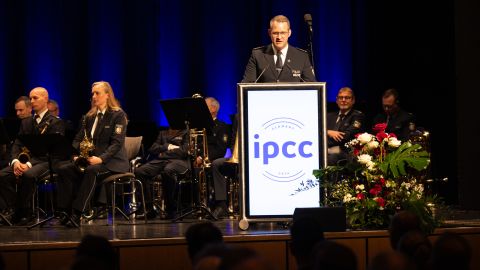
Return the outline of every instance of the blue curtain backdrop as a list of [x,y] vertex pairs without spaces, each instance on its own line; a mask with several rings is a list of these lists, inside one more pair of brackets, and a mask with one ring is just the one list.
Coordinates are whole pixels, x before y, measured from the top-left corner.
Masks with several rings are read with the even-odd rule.
[[252,48],[270,43],[267,33],[270,18],[278,14],[283,14],[290,18],[293,33],[290,42],[293,46],[307,49],[308,35],[303,17],[306,12],[313,16],[315,68],[318,80],[327,82],[331,98],[340,86],[352,84],[352,8],[351,1],[229,1],[120,1],[116,0],[64,1],[19,0],[2,2],[2,28],[0,32],[0,95],[4,97],[0,103],[0,116],[13,116],[13,102],[19,95],[28,95],[28,91],[35,86],[47,87],[51,97],[60,103],[62,117],[76,120],[87,110],[91,83],[100,80],[109,81],[131,119],[152,119],[160,125],[167,125],[158,101],[162,99],[186,97],[198,92],[206,96],[215,96],[221,103],[220,118],[230,123],[230,116],[236,112],[236,83],[242,79],[243,72]]
[[[179,1],[151,0],[0,0],[0,117],[14,117],[13,101],[36,86],[46,86],[52,98],[60,103],[61,117],[76,122],[88,109],[92,82],[100,80],[110,81],[131,121],[152,121],[161,126],[168,125],[159,103],[161,99],[188,97],[195,93],[216,97],[221,102],[220,119],[230,123],[230,116],[236,112],[236,85],[241,79],[252,48],[270,43],[267,33],[269,21],[274,15],[283,14],[290,18],[292,31],[290,44],[306,49],[308,42],[307,27],[303,19],[305,13],[311,13],[313,20],[314,60],[317,80],[327,82],[328,100],[334,101],[336,93],[341,86],[352,86],[357,96],[357,108],[367,113],[366,130],[370,128],[369,120],[380,110],[381,93],[387,88],[396,87],[401,94],[401,107],[417,115],[417,123],[431,131],[432,159],[432,175],[436,177],[449,177],[453,183],[456,178],[456,166],[442,156],[456,156],[455,144],[445,144],[445,141],[454,141],[455,133],[444,131],[455,122],[456,113],[452,92],[455,86],[454,21],[453,1],[435,2],[435,7],[428,1],[304,0]],[[436,103],[431,106],[433,95]]]

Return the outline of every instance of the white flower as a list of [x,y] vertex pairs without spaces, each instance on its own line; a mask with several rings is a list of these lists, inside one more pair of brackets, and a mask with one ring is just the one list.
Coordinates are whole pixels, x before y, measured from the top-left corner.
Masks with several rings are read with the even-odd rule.
[[362,184],[360,184],[356,186],[355,189],[361,191],[365,189],[364,185]]
[[379,147],[379,143],[376,141],[375,140],[368,142],[366,145],[367,149],[371,150],[375,149]]
[[357,138],[358,141],[363,145],[369,142],[373,139],[373,135],[372,135],[368,133],[362,133],[364,134],[360,134]]
[[350,193],[348,193],[344,196],[343,201],[345,203],[355,200],[357,198],[353,197]]
[[371,156],[367,154],[362,154],[357,157],[358,158],[358,162],[361,164],[366,164],[372,160],[372,156]]
[[399,140],[395,137],[391,137],[389,138],[388,139],[388,145],[391,147],[395,147],[395,148],[400,146],[401,145],[401,141]]
[[375,170],[376,163],[372,161],[368,161],[370,162],[367,162],[366,167],[367,165],[367,170],[371,171]]

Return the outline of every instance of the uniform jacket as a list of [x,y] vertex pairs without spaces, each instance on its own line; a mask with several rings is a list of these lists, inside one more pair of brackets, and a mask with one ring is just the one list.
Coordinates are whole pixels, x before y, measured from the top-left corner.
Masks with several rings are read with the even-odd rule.
[[[153,144],[148,151],[154,159],[161,160],[175,159],[184,160],[188,160],[188,141],[187,134],[186,130],[176,130],[170,129],[168,130],[162,130],[159,134],[156,140]],[[181,147],[177,149],[168,150],[168,145],[170,144],[175,145]]]
[[208,150],[209,160],[212,161],[216,159],[221,158],[225,156],[226,150],[229,140],[228,135],[229,137],[230,132],[227,124],[219,119],[214,119],[214,125],[211,131],[207,133]]
[[[409,135],[411,131],[415,131],[416,127],[415,126],[415,119],[413,114],[407,112],[401,109],[400,109],[395,113],[390,115],[389,117],[384,113],[378,114],[374,119],[374,125],[379,123],[387,123],[387,126],[385,132],[390,133],[394,133],[397,137],[397,138],[403,142],[409,139]],[[388,124],[387,122],[387,117],[388,118]]]
[[365,118],[364,114],[360,111],[352,109],[346,114],[344,118],[337,123],[336,122],[339,115],[338,111],[336,112],[331,112],[327,114],[327,130],[334,130],[338,131],[345,132],[344,139],[339,142],[336,141],[332,138],[328,137],[328,147],[339,146],[343,149],[345,149],[345,144],[354,138],[357,133],[363,132],[364,118]]
[[289,45],[282,71],[278,73],[275,66],[274,57],[274,51],[271,44],[266,46],[260,47],[253,49],[250,58],[246,67],[242,83],[250,83],[255,82],[258,78],[258,82],[314,82],[316,81],[313,69],[307,52]]
[[[51,114],[47,111],[42,118],[40,123],[37,123],[33,116],[23,119],[21,122],[17,138],[14,142],[11,153],[11,160],[16,159],[21,152],[23,147],[25,146],[19,138],[23,135],[40,135],[41,131],[45,128],[44,134],[59,134],[63,136],[65,132],[65,127],[63,121],[59,118]],[[44,162],[48,161],[46,155],[37,155],[31,151],[31,158],[30,163],[33,165],[37,164],[40,162]]]
[[[115,111],[107,109],[101,121],[97,125],[93,138],[93,141],[95,148],[91,154],[102,159],[103,163],[108,170],[116,172],[124,172],[129,171],[129,163],[126,152],[125,145],[125,141],[127,120],[125,112],[122,110]],[[90,137],[92,128],[95,121],[96,115],[91,116],[86,116],[85,128],[82,126],[80,130],[75,137],[72,144],[75,149],[79,151],[79,146],[84,137],[85,129],[88,137]]]

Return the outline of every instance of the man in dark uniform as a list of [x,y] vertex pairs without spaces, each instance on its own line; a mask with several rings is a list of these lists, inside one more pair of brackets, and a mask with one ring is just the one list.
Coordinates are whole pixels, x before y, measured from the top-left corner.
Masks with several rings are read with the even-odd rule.
[[147,213],[137,215],[136,219],[154,219],[157,215],[153,208],[153,198],[151,186],[151,181],[153,177],[161,174],[164,187],[166,191],[166,205],[167,219],[175,218],[175,206],[174,193],[176,180],[178,174],[185,173],[190,167],[190,161],[188,153],[188,135],[186,130],[180,130],[168,129],[160,132],[156,140],[148,151],[152,159],[135,170],[135,175],[143,184]]
[[328,149],[328,165],[335,165],[338,161],[346,158],[347,154],[345,144],[354,138],[356,134],[363,131],[364,115],[362,112],[353,109],[355,102],[355,98],[353,90],[348,87],[343,87],[338,92],[336,100],[339,110],[336,112],[331,112],[327,114],[327,127]]
[[[224,156],[225,156],[228,143],[228,139],[229,129],[226,123],[217,118],[218,112],[220,108],[220,104],[214,97],[207,97],[205,101],[215,124],[207,134],[208,150],[208,158],[211,163],[215,197],[215,206],[213,213],[215,217],[220,217],[225,213],[227,208],[226,201],[226,181],[221,171],[225,161]],[[200,156],[197,160],[197,164],[202,162]]]
[[[126,114],[121,108],[118,101],[115,97],[112,88],[108,82],[101,81],[95,82],[92,86],[92,108],[87,114],[84,119],[84,124],[75,137],[72,144],[76,150],[80,150],[80,143],[84,140],[85,136],[89,139],[93,141],[94,147],[86,161],[87,165],[82,173],[74,162],[67,161],[59,165],[57,169],[60,178],[57,184],[58,194],[57,198],[59,211],[64,211],[61,223],[68,226],[78,227],[80,224],[80,216],[87,210],[86,208],[95,190],[97,180],[97,176],[106,176],[113,173],[121,173],[129,171],[129,163],[126,152],[125,145],[126,128],[127,120]],[[76,161],[79,156],[74,156],[73,160]],[[104,197],[102,203],[106,203],[106,198]]]
[[377,115],[374,119],[373,124],[386,123],[387,125],[385,132],[390,133],[394,133],[397,137],[397,138],[403,142],[407,141],[411,132],[416,130],[415,120],[414,115],[410,113],[403,110],[399,105],[399,93],[394,89],[392,88],[385,91],[382,97],[382,102],[383,112]]
[[[62,121],[57,117],[50,114],[47,109],[48,93],[46,89],[41,87],[36,87],[30,91],[30,98],[31,104],[35,113],[33,117],[23,117],[17,137],[12,147],[10,166],[3,169],[0,173],[0,202],[5,204],[0,206],[4,210],[15,207],[15,214],[12,219],[12,223],[20,226],[27,225],[32,222],[32,213],[31,200],[34,192],[37,177],[45,174],[49,169],[47,156],[38,156],[32,152],[29,153],[29,159],[25,160],[19,157],[21,153],[26,153],[27,150],[21,140],[22,135],[57,134],[64,135],[65,128]],[[18,183],[17,191],[15,191],[15,183]],[[56,163],[57,159],[52,161]]]
[[291,35],[290,23],[287,17],[282,15],[278,15],[270,20],[270,27],[268,31],[272,44],[253,49],[251,56],[246,67],[242,83],[262,82],[312,82],[316,81],[312,65],[307,52],[289,45],[287,40]]

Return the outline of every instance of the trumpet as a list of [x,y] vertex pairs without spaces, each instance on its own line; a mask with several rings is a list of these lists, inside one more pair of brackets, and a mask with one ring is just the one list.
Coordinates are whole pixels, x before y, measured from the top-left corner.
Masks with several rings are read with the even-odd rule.
[[75,161],[74,162],[74,163],[78,169],[82,172],[84,172],[86,168],[89,164],[88,159],[90,156],[90,152],[94,150],[95,148],[93,141],[87,134],[86,127],[86,117],[84,116],[82,120],[82,126],[84,130],[84,136],[82,140],[79,145],[79,155]]

